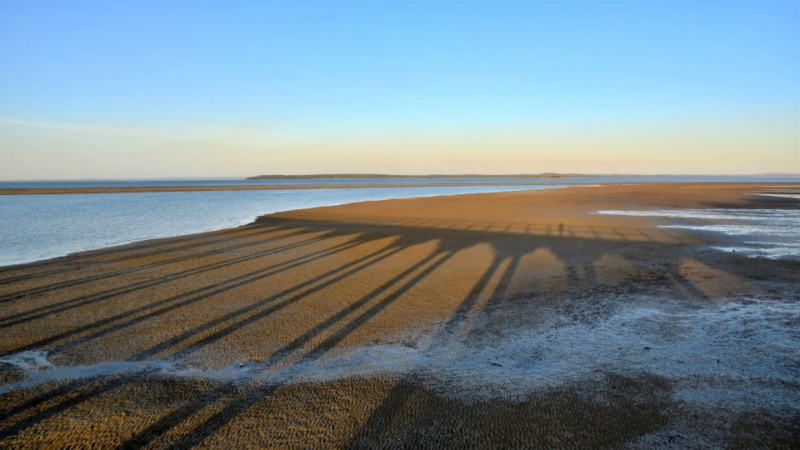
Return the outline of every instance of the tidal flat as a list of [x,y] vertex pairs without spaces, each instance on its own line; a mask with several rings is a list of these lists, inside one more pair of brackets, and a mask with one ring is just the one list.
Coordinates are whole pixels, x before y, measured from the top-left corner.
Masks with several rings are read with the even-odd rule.
[[243,448],[791,448],[800,446],[800,255],[793,236],[769,234],[791,233],[800,214],[797,185],[774,183],[618,183],[555,189],[389,200],[290,211],[263,216],[251,224],[219,231],[135,243],[0,269],[0,447]]

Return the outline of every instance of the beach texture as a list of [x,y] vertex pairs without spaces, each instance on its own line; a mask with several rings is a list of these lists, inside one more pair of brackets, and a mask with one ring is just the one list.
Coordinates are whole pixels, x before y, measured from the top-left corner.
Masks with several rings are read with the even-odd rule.
[[799,209],[796,199],[753,195],[777,184],[655,183],[567,187],[560,189],[379,201],[265,215],[252,224],[230,230],[143,242],[0,270],[0,447],[242,448],[249,447],[312,448],[715,448],[797,448],[800,441],[800,261],[767,259],[713,250],[716,236],[663,227],[670,218],[595,214],[599,210],[704,209]]

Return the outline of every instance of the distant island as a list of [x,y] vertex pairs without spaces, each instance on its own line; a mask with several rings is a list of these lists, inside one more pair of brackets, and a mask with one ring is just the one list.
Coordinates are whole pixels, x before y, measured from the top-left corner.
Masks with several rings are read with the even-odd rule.
[[385,179],[419,179],[423,180],[436,179],[568,179],[591,178],[649,178],[668,177],[689,179],[694,178],[714,178],[737,177],[762,178],[800,178],[800,174],[782,174],[778,173],[746,174],[695,175],[657,174],[642,175],[630,174],[612,174],[543,173],[539,174],[507,174],[501,175],[479,174],[440,174],[416,175],[368,174],[318,174],[296,175],[262,175],[244,178],[248,180],[329,180],[335,179],[344,180]]
[[443,174],[421,175],[401,175],[379,174],[321,174],[299,175],[262,175],[245,178],[248,180],[296,180],[300,179],[304,180],[313,179],[553,179],[585,177],[590,175],[576,174],[566,174],[544,173],[542,174],[524,174],[502,175],[470,174],[445,175]]

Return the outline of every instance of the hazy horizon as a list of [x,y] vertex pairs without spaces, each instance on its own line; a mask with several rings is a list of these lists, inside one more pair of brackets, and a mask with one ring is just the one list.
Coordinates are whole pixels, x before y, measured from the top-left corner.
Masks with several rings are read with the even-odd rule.
[[7,1],[0,6],[0,181],[229,178],[270,174],[361,173],[400,174],[515,174],[564,173],[639,175],[727,175],[798,174],[800,168],[800,3],[789,1],[743,2],[628,2],[624,1],[528,2],[244,2],[224,5],[211,2],[85,2]]
[[[177,181],[241,181],[250,178],[264,175],[286,177],[286,179],[296,179],[304,177],[317,177],[321,175],[332,175],[336,176],[351,175],[401,176],[409,179],[442,176],[450,177],[457,176],[463,176],[467,178],[471,176],[485,177],[533,176],[550,174],[557,175],[592,177],[629,177],[634,178],[638,177],[715,178],[762,178],[766,179],[777,178],[800,178],[800,173],[757,173],[701,174],[682,174],[678,173],[670,174],[604,173],[556,173],[546,172],[544,173],[537,173],[515,174],[511,173],[435,174],[424,173],[414,174],[404,174],[400,173],[394,174],[365,174],[343,173],[327,174],[309,173],[287,174],[252,174],[232,176],[200,177],[168,177],[114,178],[76,178],[0,180],[0,183],[55,182],[96,182]],[[542,178],[543,183],[549,180]]]

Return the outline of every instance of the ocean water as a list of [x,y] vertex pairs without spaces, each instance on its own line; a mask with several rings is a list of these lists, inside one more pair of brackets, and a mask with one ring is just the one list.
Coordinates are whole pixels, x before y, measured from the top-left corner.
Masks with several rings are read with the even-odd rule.
[[549,185],[531,186],[455,186],[328,189],[178,192],[0,196],[0,266],[31,262],[65,255],[76,252],[101,248],[149,239],[197,233],[239,226],[252,222],[258,216],[276,212],[357,202],[387,199],[554,188]]
[[[752,257],[761,257],[771,259],[800,259],[800,209],[712,209],[662,210],[636,211],[597,211],[598,214],[605,214],[652,217],[661,217],[671,219],[669,224],[658,225],[662,228],[682,229],[700,233],[712,233],[716,235],[720,244],[713,247],[718,250],[743,254]],[[777,196],[787,198],[796,198],[800,205],[800,197],[796,194],[761,194],[768,196]]]
[[64,181],[28,181],[0,182],[0,188],[75,188],[88,187],[92,188],[113,187],[151,187],[174,186],[283,186],[318,184],[326,185],[356,184],[440,184],[444,185],[459,183],[516,183],[520,182],[548,184],[555,183],[608,183],[681,182],[752,182],[757,183],[780,182],[800,182],[800,175],[793,177],[713,176],[617,176],[551,179],[507,178],[478,178],[438,179],[413,178],[395,179],[322,179],[292,180],[246,180],[242,179],[156,180],[86,180]]

